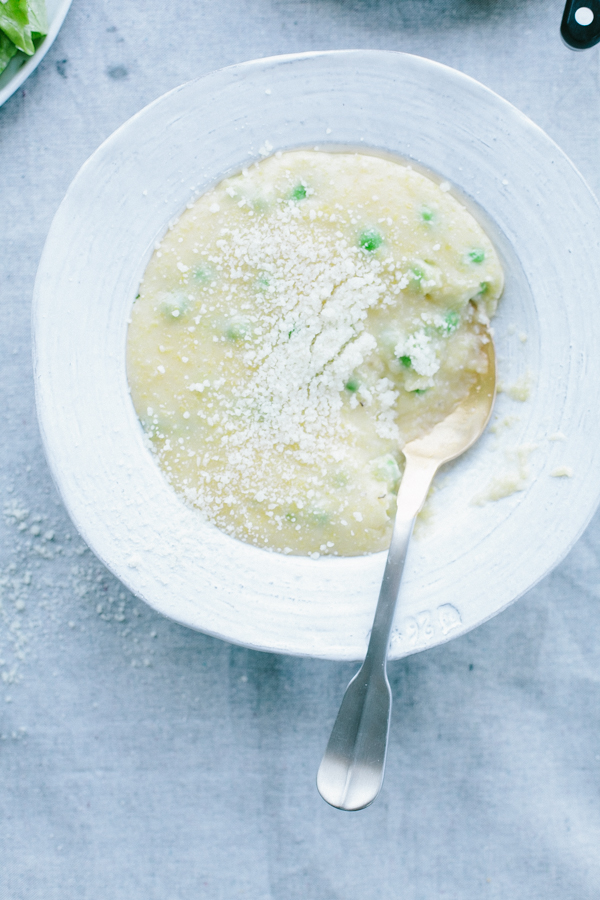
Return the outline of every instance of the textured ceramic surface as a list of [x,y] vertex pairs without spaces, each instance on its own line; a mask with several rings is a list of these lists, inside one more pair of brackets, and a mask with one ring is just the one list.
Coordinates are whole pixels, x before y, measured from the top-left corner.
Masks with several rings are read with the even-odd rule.
[[39,64],[53,43],[60,29],[73,0],[46,0],[48,19],[48,34],[33,55],[29,57],[19,51],[0,75],[0,106],[18,89]]
[[[432,516],[410,549],[391,647],[396,658],[456,637],[492,616],[533,585],[563,557],[589,521],[600,497],[600,456],[594,384],[600,384],[600,334],[596,298],[600,275],[600,208],[583,180],[559,148],[515,108],[467,76],[422,58],[381,51],[342,51],[265,59],[225,69],[171,91],[131,119],[100,147],[75,178],[54,220],[40,264],[34,299],[34,362],[39,419],[47,453],[58,487],[79,531],[98,556],[133,591],[159,611],[191,627],[256,648],[337,659],[358,659],[364,652],[385,559],[383,554],[357,558],[312,560],[268,553],[228,538],[185,507],[164,480],[146,446],[126,387],[125,350],[127,318],[154,243],[195,194],[270,150],[330,144],[384,151],[412,159],[448,180],[488,227],[504,260],[508,283],[496,325],[500,380],[508,385],[530,372],[531,400],[522,404],[501,393],[496,407],[499,418],[512,417],[508,438],[489,433],[441,479],[432,501]],[[498,468],[514,466],[509,447],[530,445],[529,475],[523,490],[496,503],[472,504]],[[552,478],[549,473],[563,464],[573,468],[573,478]],[[549,442],[546,437],[560,430],[568,440]]]

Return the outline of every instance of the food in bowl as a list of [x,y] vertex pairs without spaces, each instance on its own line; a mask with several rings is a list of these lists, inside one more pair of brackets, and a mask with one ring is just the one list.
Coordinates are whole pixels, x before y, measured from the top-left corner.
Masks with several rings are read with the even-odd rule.
[[217,526],[238,539],[285,553],[355,555],[384,550],[389,543],[405,443],[428,432],[460,403],[489,363],[483,345],[503,287],[503,273],[492,243],[469,211],[449,193],[449,187],[396,160],[358,153],[299,150],[276,154],[227,179],[190,205],[154,251],[134,303],[128,333],[128,378],[135,408],[160,466],[173,488]]

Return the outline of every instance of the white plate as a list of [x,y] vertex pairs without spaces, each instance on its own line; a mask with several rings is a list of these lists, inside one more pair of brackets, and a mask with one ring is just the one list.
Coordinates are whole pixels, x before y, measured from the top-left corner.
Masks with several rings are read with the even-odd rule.
[[60,29],[73,0],[46,0],[48,20],[48,33],[32,56],[28,56],[19,50],[0,75],[0,107],[15,92],[39,64],[53,43]]
[[[316,53],[265,59],[227,68],[175,89],[134,116],[96,151],[75,178],[52,224],[38,272],[34,303],[35,373],[39,419],[50,465],[65,503],[80,533],[102,561],[135,593],[165,615],[194,628],[250,647],[335,659],[356,659],[364,653],[384,564],[384,555],[313,560],[270,553],[234,540],[206,523],[170,489],[147,449],[128,393],[125,365],[126,321],[154,243],[193,196],[271,149],[333,144],[373,148],[411,158],[444,177],[466,198],[491,231],[504,261],[508,281],[496,328],[501,379],[509,383],[529,368],[534,380],[531,401],[520,405],[501,393],[497,414],[520,416],[508,433],[510,443],[535,442],[526,489],[501,501],[477,507],[469,501],[484,488],[503,456],[490,432],[453,469],[433,498],[434,520],[411,546],[391,646],[396,658],[456,637],[492,616],[532,586],[562,559],[588,523],[600,496],[600,430],[596,398],[600,381],[600,321],[597,296],[600,283],[600,208],[583,180],[559,148],[521,113],[477,82],[437,63],[398,53],[362,50]],[[573,478],[549,477],[560,464],[573,467]],[[567,442],[547,442],[547,434],[561,430]]]

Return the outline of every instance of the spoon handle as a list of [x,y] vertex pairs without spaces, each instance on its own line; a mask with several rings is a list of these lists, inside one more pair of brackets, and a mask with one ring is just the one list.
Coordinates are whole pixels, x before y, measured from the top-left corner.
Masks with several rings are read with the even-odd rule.
[[390,634],[392,626],[406,557],[416,518],[424,503],[439,463],[430,459],[411,455],[406,457],[406,466],[397,496],[397,511],[372,629],[364,664],[370,662],[372,668],[381,666],[385,669]]
[[347,688],[317,775],[317,785],[322,798],[338,809],[358,810],[373,802],[380,790],[384,773],[391,709],[391,693],[386,671],[387,652],[405,559],[416,517],[424,502],[438,464],[420,457],[407,456],[406,467],[398,495],[398,508],[367,653],[362,666]]

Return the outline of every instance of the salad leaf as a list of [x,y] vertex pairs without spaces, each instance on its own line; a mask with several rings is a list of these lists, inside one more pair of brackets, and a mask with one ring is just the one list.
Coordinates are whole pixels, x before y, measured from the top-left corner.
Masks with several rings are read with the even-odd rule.
[[31,32],[34,38],[45,36],[48,31],[48,21],[45,0],[26,0],[28,11]]
[[0,73],[4,70],[17,51],[17,49],[13,42],[2,32],[0,30]]
[[47,14],[44,0],[0,0],[0,73],[4,70],[18,49],[30,57],[35,51],[36,47],[34,42],[46,35],[48,30]]
[[1,0],[0,5],[0,28],[16,47],[31,56],[35,49],[32,41],[27,4],[27,0]]

